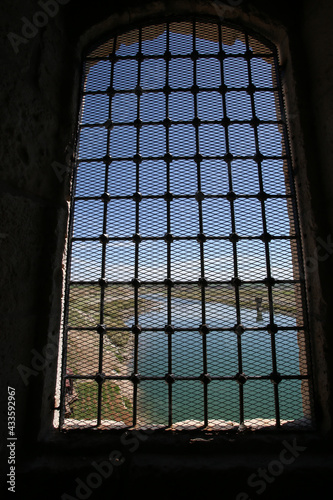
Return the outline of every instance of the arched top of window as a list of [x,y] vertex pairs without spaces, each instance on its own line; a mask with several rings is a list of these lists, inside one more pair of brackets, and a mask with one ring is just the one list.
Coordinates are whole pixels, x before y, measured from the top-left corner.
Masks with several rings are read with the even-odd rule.
[[311,425],[311,382],[301,243],[276,48],[270,42],[249,31],[222,22],[195,20],[166,22],[135,28],[109,39],[88,52],[85,59],[67,267],[66,303],[63,345],[61,427],[123,428],[128,426],[221,429],[276,426],[297,427]]
[[[95,45],[86,52],[85,69],[85,76],[88,77],[90,68],[103,61],[122,62],[124,67],[126,60],[134,59],[142,65],[143,61],[147,66],[149,61],[161,59],[170,64],[171,60],[176,66],[176,60],[180,65],[181,59],[186,60],[190,57],[192,61],[199,61],[204,66],[203,60],[212,58],[226,61],[231,65],[232,60],[240,65],[238,68],[230,68],[230,72],[241,69],[241,59],[261,60],[274,67],[274,58],[277,54],[275,45],[270,41],[262,36],[248,29],[225,22],[218,23],[203,19],[199,21],[173,21],[138,27],[108,38],[106,42]],[[274,70],[272,66],[272,82],[274,79]],[[118,64],[120,71],[122,65]],[[210,73],[215,69],[211,68]],[[246,86],[244,81],[242,86]]]
[[[95,58],[108,57],[114,50],[119,56],[126,55],[126,47],[132,46],[130,52],[135,56],[139,50],[140,38],[142,53],[148,56],[157,55],[163,55],[167,48],[167,38],[169,38],[169,50],[175,55],[192,53],[194,38],[197,44],[203,43],[201,53],[217,53],[220,49],[220,37],[222,44],[222,49],[228,54],[237,54],[242,53],[248,39],[251,50],[257,55],[268,55],[275,51],[276,47],[271,41],[250,29],[226,21],[218,22],[214,20],[203,18],[189,21],[187,16],[185,20],[170,21],[164,21],[160,23],[143,25],[127,30],[120,31],[117,35],[108,37],[106,41],[93,44],[85,53],[88,58]],[[177,39],[187,40],[181,49],[179,45],[175,45]]]

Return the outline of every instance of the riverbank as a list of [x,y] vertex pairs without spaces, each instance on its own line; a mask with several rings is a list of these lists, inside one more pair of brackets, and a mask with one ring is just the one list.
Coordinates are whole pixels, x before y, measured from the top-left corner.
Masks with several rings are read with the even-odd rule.
[[[103,373],[107,376],[129,376],[129,365],[133,356],[134,340],[133,334],[128,330],[128,322],[134,313],[134,302],[133,293],[128,289],[118,287],[116,294],[106,294],[104,298],[104,306],[103,317],[106,327],[110,326],[119,330],[107,330],[106,334],[103,339]],[[100,335],[94,330],[81,330],[69,329],[68,336],[67,371],[77,375],[84,375],[94,377],[99,370],[99,353]],[[108,379],[103,385],[102,397],[103,409],[103,419],[121,421],[128,425],[132,424],[132,407],[133,385],[128,379],[117,382]],[[71,293],[69,317],[68,323],[72,327],[94,327],[99,323],[100,315],[100,291],[92,288],[79,285]],[[96,417],[97,385],[94,380],[74,380],[73,387],[76,397],[70,406],[71,413],[70,417],[76,420],[91,420]],[[146,313],[160,306],[157,302],[141,297],[138,302],[140,311]]]
[[[273,287],[273,306],[275,312],[293,316],[297,315],[296,297],[299,292],[294,285],[281,285]],[[268,288],[264,285],[259,284],[255,285],[242,285],[239,289],[239,304],[241,308],[256,309],[256,299],[261,299],[261,307],[263,311],[268,311],[269,307]],[[226,285],[210,285],[204,288],[205,302],[219,303],[232,306],[236,304],[235,290],[232,286]],[[202,292],[200,288],[196,283],[192,285],[177,285],[172,288],[172,297],[193,300],[201,300],[202,296]],[[156,294],[166,296],[166,290],[157,289]]]
[[[117,329],[107,331],[103,339],[103,373],[108,376],[129,376],[133,370],[134,336],[129,328],[134,320],[134,295],[133,288],[126,286],[110,287],[104,298],[103,320],[105,325]],[[99,370],[99,346],[100,338],[96,330],[73,330],[68,332],[68,368],[76,375],[85,375],[94,377]],[[106,380],[102,387],[103,420],[122,422],[127,425],[132,424],[132,413],[133,385],[130,380]],[[69,325],[80,327],[96,327],[100,319],[100,289],[81,285],[72,290],[70,305]],[[166,308],[167,288],[163,286],[150,286],[142,286],[138,300],[139,322],[164,328],[166,321]],[[193,315],[198,308],[193,309],[194,301],[200,303],[202,290],[196,284],[191,285],[177,285],[172,288],[173,308],[173,321],[181,325],[187,320],[187,326],[195,320],[195,324],[200,323],[200,318],[196,319]],[[94,380],[74,381],[77,398],[73,403],[70,418],[84,421],[96,418],[97,391],[98,387]],[[210,285],[205,290],[206,308],[212,318],[223,314],[233,317],[235,312],[235,290],[225,285],[214,286]],[[262,297],[262,308],[267,314],[268,306],[267,288],[263,286],[246,286],[240,291],[239,302],[244,314],[251,312],[251,318],[246,321],[255,321],[256,297]],[[294,286],[284,286],[274,292],[274,312],[286,315],[287,322],[294,324],[296,317],[296,308]],[[152,369],[158,365],[157,359],[159,355],[156,350],[154,357],[144,361],[145,350],[150,357],[149,345],[152,341],[152,335],[141,334],[140,339],[146,346],[144,351],[140,351],[140,369],[147,365]],[[216,303],[234,308],[229,313],[223,308],[216,308]],[[228,354],[229,361],[233,360],[236,351]],[[186,313],[186,301],[191,302]],[[180,368],[184,370],[184,359]],[[158,349],[155,341],[153,348]],[[163,365],[165,359],[160,360]],[[179,308],[177,313],[175,307]]]

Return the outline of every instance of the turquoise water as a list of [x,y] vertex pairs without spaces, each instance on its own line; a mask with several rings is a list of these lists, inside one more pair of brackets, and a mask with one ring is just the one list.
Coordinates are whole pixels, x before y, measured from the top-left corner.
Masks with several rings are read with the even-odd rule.
[[[236,312],[233,306],[208,302],[206,306],[206,322],[210,328],[210,332],[207,336],[207,371],[212,376],[234,376],[239,371],[237,337],[234,332],[214,332],[214,327],[233,327],[236,322]],[[199,331],[193,332],[182,331],[172,334],[172,374],[180,376],[198,376],[203,373],[202,336]],[[270,334],[265,330],[252,332],[245,331],[241,338],[242,350],[242,372],[249,376],[269,375],[272,371],[271,341]],[[141,376],[164,376],[168,371],[168,335],[163,332],[142,332],[139,337],[138,370]],[[138,387],[138,410],[139,420],[155,424],[166,425],[168,421],[168,384],[164,381],[141,381]],[[203,384],[199,381],[178,380],[172,386],[173,412],[173,423],[189,419],[202,421],[204,417]],[[239,387],[236,381],[212,381],[208,386],[208,419],[215,419],[239,421]],[[243,387],[244,393],[244,420],[256,418],[275,419],[274,393],[273,384],[268,380],[247,380]],[[296,329],[276,333],[277,370],[284,375],[299,375],[299,352]],[[279,385],[280,417],[287,420],[302,417],[301,380],[283,380]],[[172,324],[177,328],[198,328],[202,321],[200,301],[177,298],[172,298]],[[156,308],[139,317],[140,326],[147,328],[162,328],[167,322],[167,306],[165,298],[154,294],[144,296],[156,302]],[[265,328],[269,321],[268,313],[264,311],[262,320],[258,321],[256,310],[241,308],[241,321],[245,328],[258,327]],[[281,314],[275,314],[275,324],[294,327],[296,322],[294,317]]]

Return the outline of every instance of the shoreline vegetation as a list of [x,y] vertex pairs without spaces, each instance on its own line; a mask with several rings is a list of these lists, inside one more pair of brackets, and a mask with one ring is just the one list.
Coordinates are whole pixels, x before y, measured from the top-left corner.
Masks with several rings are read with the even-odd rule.
[[[73,285],[70,292],[68,325],[72,328],[68,333],[68,344],[67,367],[74,375],[82,375],[95,376],[98,370],[100,336],[94,330],[75,330],[75,327],[95,327],[101,321],[100,310],[101,293],[99,287],[84,285]],[[121,329],[128,328],[128,324],[134,316],[134,292],[132,287],[118,285],[109,287],[105,291],[103,322],[106,326],[119,327],[119,331],[107,331],[103,341],[103,372],[107,375],[115,375],[128,376],[133,352],[134,337],[130,331]],[[122,422],[131,426],[133,385],[129,380],[113,381],[104,381],[102,393],[102,419]],[[67,418],[84,421],[96,418],[96,402],[98,398],[98,386],[94,380],[74,380],[73,387],[77,397],[70,406],[70,413]],[[138,307],[139,315],[145,314],[154,309],[161,307],[161,298],[167,298],[167,291],[166,287],[148,285],[139,290]],[[241,308],[256,309],[256,297],[261,298],[261,308],[263,312],[269,310],[269,305],[267,289],[264,285],[244,285],[240,287],[239,298]],[[295,287],[291,285],[279,285],[273,292],[274,311],[296,317]],[[226,285],[205,287],[205,298],[206,302],[235,305],[235,289]],[[201,300],[201,290],[197,284],[191,285],[177,285],[172,288],[172,297],[190,300]]]
[[[273,288],[273,302],[274,312],[292,316],[296,316],[297,312],[294,285],[280,285],[279,288]],[[244,285],[239,288],[239,303],[241,308],[256,309],[256,298],[262,299],[261,306],[262,311],[269,311],[269,302],[267,288],[265,285]],[[235,289],[228,285],[212,285],[205,288],[205,302],[218,303],[233,306],[235,305]],[[193,285],[180,285],[172,288],[172,297],[193,300],[201,300],[202,294],[201,289],[195,284]],[[155,294],[160,297],[161,295],[166,297],[167,293],[166,289],[149,289],[149,295]]]

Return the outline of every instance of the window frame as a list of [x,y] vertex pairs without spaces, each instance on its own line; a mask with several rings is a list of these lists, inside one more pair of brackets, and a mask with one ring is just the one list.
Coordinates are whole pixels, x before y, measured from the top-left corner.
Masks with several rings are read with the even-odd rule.
[[[126,30],[122,29],[119,29],[115,31],[112,31],[112,36],[115,36],[116,32],[121,33],[127,31],[136,27],[148,26],[153,23],[150,21],[146,23],[141,22],[127,27]],[[98,47],[103,43],[103,40],[107,40],[111,37],[109,32],[107,35],[100,39],[94,44],[89,46],[89,52],[93,46]],[[251,32],[257,37],[261,35],[257,31],[249,29],[247,26],[243,26],[247,33],[251,34]],[[172,17],[167,19],[171,21],[188,20],[188,16],[185,18],[181,16]],[[202,16],[197,20],[203,19],[214,22],[217,21],[216,17],[206,16]],[[226,24],[230,24],[236,27],[244,28],[241,24],[227,23],[223,22]],[[160,22],[165,22],[165,18],[159,21],[158,18],[154,20],[153,24],[157,24]],[[278,52],[277,45],[271,42],[276,52]],[[75,187],[75,181],[72,185],[72,191]],[[110,432],[118,432],[115,428],[114,430],[110,430]],[[267,43],[267,39],[263,36],[263,37]],[[283,86],[281,84],[281,90],[283,90]],[[289,144],[288,138],[286,138],[288,142],[286,143]],[[204,431],[200,430],[199,432],[201,433]],[[299,234],[302,234],[301,230]],[[72,222],[70,222],[71,227]],[[306,312],[303,313],[306,314]]]

